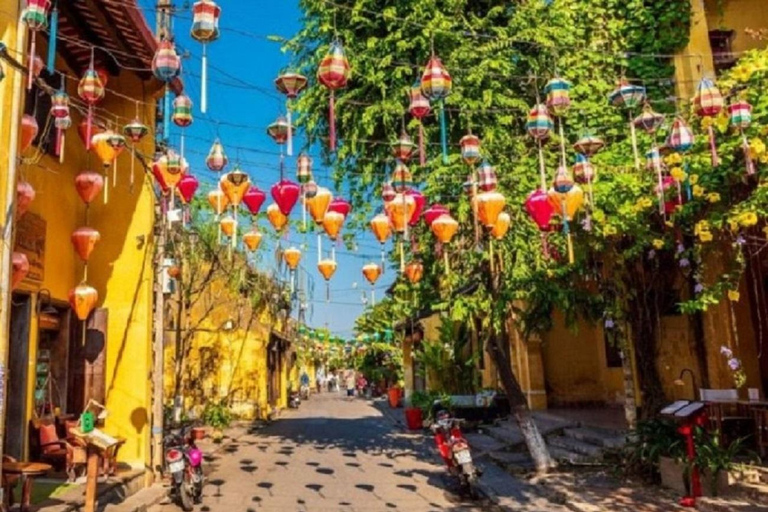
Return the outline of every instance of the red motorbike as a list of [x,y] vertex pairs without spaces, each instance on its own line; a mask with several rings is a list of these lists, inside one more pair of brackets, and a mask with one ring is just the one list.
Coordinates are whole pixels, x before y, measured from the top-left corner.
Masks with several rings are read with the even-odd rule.
[[453,418],[448,411],[442,410],[435,415],[436,420],[431,427],[438,450],[450,474],[458,478],[463,492],[473,498],[477,498],[476,483],[480,475],[478,468],[474,465],[469,445],[461,430],[460,425],[464,420]]

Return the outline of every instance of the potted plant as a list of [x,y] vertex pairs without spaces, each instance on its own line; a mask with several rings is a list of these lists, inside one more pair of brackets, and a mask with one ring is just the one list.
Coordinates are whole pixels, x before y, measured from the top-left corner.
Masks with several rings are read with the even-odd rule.
[[697,429],[695,436],[696,448],[695,465],[700,469],[705,493],[715,498],[728,488],[728,474],[736,467],[735,458],[744,452],[744,438],[737,439],[726,445],[722,443],[722,439],[718,432],[708,432],[703,429]]
[[661,418],[656,418],[639,422],[636,429],[631,435],[623,451],[624,467],[626,472],[634,474],[652,483],[660,482],[666,487],[685,492],[684,480],[683,475],[685,466],[682,462],[685,456],[683,438],[678,434],[676,424],[672,421]]
[[219,443],[223,437],[223,429],[227,428],[230,425],[232,418],[231,412],[223,400],[218,402],[211,402],[207,403],[203,411],[203,421],[213,429],[212,435],[214,442]]

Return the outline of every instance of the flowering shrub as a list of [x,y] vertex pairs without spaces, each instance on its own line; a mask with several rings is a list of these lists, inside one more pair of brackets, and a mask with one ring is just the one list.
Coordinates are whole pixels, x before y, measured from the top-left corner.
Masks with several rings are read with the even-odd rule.
[[728,368],[732,372],[735,388],[742,388],[746,383],[746,375],[743,369],[740,359],[735,357],[731,349],[726,346],[722,346],[720,350],[721,355],[726,359]]

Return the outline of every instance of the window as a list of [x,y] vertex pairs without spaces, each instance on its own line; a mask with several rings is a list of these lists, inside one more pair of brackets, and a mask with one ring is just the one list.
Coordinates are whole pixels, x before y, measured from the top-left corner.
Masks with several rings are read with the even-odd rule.
[[[32,89],[26,93],[24,113],[35,117],[38,125],[38,133],[33,141],[33,145],[40,146],[43,152],[53,155],[55,151],[56,132],[51,119],[51,125],[46,135],[45,128],[50,116],[51,102],[51,98],[49,94],[35,84],[33,84]],[[58,83],[59,79],[45,69],[43,69],[40,75],[41,79],[50,86],[54,88],[58,88],[60,84]],[[43,141],[43,135],[47,136]]]
[[734,35],[734,30],[714,30],[709,32],[710,45],[712,49],[714,63],[715,67],[718,72],[728,69],[734,65],[737,59],[732,50],[732,43]]

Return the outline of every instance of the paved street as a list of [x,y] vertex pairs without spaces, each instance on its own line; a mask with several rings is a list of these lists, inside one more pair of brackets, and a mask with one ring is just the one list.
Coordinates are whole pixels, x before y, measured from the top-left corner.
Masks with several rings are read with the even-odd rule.
[[[276,423],[241,438],[208,459],[209,476],[201,511],[226,512],[258,510],[291,511],[353,511],[510,510],[507,506],[494,506],[488,502],[465,502],[452,491],[453,481],[447,477],[434,452],[431,438],[403,432],[366,401],[358,399],[349,401],[336,394],[315,395],[297,410],[289,410]],[[547,512],[558,509],[534,499],[536,508],[514,507],[518,510]],[[175,504],[163,504],[153,508],[153,512],[179,511]],[[520,495],[522,502],[530,499]]]

